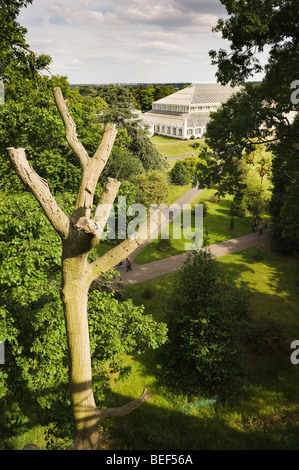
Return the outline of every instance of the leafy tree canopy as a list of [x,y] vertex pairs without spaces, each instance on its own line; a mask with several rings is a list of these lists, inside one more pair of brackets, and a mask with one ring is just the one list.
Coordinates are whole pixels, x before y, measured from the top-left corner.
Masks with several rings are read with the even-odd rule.
[[32,3],[32,0],[0,0],[0,78],[7,80],[6,69],[9,65],[13,64],[14,68],[18,68],[22,73],[24,75],[34,75],[36,71],[42,70],[48,66],[51,61],[50,56],[44,54],[38,55],[30,50],[25,37],[27,30],[17,22],[17,18],[20,12],[21,8],[26,7]]
[[261,83],[253,85],[246,85],[243,91],[234,96],[215,113],[212,120],[207,127],[207,142],[215,153],[209,160],[209,167],[205,178],[212,183],[224,183],[227,190],[234,192],[242,186],[242,174],[239,163],[241,159],[249,155],[261,143],[273,154],[272,169],[273,192],[270,206],[272,218],[272,239],[276,249],[291,252],[298,251],[298,226],[296,222],[296,206],[293,199],[298,189],[299,174],[298,161],[298,118],[299,104],[297,99],[299,86],[298,76],[299,64],[299,38],[298,33],[299,13],[298,0],[267,0],[263,1],[221,0],[227,9],[228,19],[219,21],[215,31],[221,32],[223,37],[230,42],[230,52],[221,49],[217,52],[211,50],[212,63],[218,66],[217,78],[222,83],[240,83],[262,69],[257,53],[268,51],[268,60],[264,68],[265,76]]
[[168,317],[168,342],[161,348],[160,365],[160,370],[163,382],[172,388],[190,394],[202,394],[206,396],[212,396],[230,391],[238,384],[241,376],[241,356],[237,343],[242,335],[242,328],[247,317],[247,301],[245,296],[225,285],[216,262],[209,251],[203,250],[190,253],[182,268],[178,272],[178,276],[173,286]]
[[[214,31],[222,33],[222,37],[230,42],[230,52],[222,50],[210,52],[213,64],[218,66],[217,78],[223,83],[240,83],[247,79],[255,73],[262,71],[262,66],[257,56],[258,52],[263,52],[266,48],[270,49],[270,60],[283,60],[281,56],[292,51],[293,55],[298,54],[298,18],[299,12],[297,0],[266,0],[262,1],[256,0],[220,0],[226,9],[229,16],[228,20],[220,19]],[[289,63],[290,72],[293,67]]]

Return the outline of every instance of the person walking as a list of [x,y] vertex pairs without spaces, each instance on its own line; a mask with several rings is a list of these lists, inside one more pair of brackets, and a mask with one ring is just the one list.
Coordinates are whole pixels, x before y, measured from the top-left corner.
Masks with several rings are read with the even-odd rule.
[[128,257],[127,259],[126,257],[126,264],[127,270],[125,271],[129,272],[127,271],[132,271],[132,267],[131,262]]
[[262,235],[263,231],[263,225],[264,224],[260,223],[259,228],[259,235]]

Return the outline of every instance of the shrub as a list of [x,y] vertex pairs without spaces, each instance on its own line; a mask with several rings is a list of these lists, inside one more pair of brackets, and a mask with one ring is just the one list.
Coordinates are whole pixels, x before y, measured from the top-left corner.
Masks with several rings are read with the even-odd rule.
[[176,162],[170,173],[170,178],[172,183],[176,185],[184,185],[188,184],[190,177],[190,176],[185,166],[182,161],[177,161],[179,162]]
[[219,197],[217,194],[218,193],[215,193],[211,195],[209,199],[209,202],[214,203],[218,203],[220,198]]
[[157,244],[157,248],[159,252],[169,252],[171,249],[172,248],[171,241],[170,239],[159,239],[158,243]]
[[178,272],[178,276],[173,288],[168,317],[168,341],[162,348],[160,353],[159,368],[161,379],[170,387],[177,391],[189,394],[201,394],[210,396],[227,392],[239,385],[242,369],[242,358],[238,344],[243,333],[244,322],[247,318],[247,299],[243,292],[225,287],[221,278],[217,262],[213,259],[209,251],[204,250],[190,253],[182,268]]
[[150,288],[146,288],[143,293],[143,298],[147,300],[151,300],[155,296],[155,292],[151,289]]
[[252,352],[263,355],[267,355],[278,354],[284,351],[289,345],[287,338],[286,330],[285,326],[282,322],[274,320],[270,318],[261,318],[248,325],[246,333],[246,343]]

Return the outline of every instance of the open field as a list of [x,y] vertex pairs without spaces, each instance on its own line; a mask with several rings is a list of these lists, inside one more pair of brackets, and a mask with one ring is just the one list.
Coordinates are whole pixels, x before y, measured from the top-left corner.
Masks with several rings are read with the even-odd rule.
[[[265,246],[261,248],[253,248],[218,259],[226,283],[237,288],[244,282],[250,299],[250,316],[249,323],[255,327],[256,337],[260,342],[244,348],[245,360],[245,372],[242,386],[229,396],[222,397],[217,401],[212,397],[188,397],[172,393],[160,384],[156,372],[156,350],[144,354],[123,356],[124,364],[132,367],[131,374],[118,383],[111,379],[111,396],[105,406],[120,406],[137,397],[146,386],[150,392],[151,399],[132,414],[124,418],[103,421],[102,428],[104,449],[111,450],[125,449],[142,450],[278,450],[299,449],[299,367],[290,363],[290,344],[295,339],[299,339],[299,265],[298,260],[276,255]],[[175,273],[129,287],[129,293],[135,304],[145,306],[145,314],[151,314],[159,321],[167,322],[168,301]],[[44,429],[40,426],[33,426],[29,432],[18,437],[12,438],[6,444],[9,449],[21,449],[25,443],[34,442],[44,448]],[[143,296],[145,289],[151,289],[154,295],[151,300],[145,300]],[[279,326],[279,338],[271,337],[272,326]]]
[[[204,201],[207,205],[208,214],[203,218],[203,227],[204,233],[208,235],[208,239],[209,245],[247,234],[251,232],[251,221],[250,217],[238,218],[234,217],[234,229],[230,230],[232,196],[229,195],[215,203],[208,201],[216,190],[210,189],[205,191],[190,205],[194,208],[195,204],[202,204]],[[138,264],[143,264],[160,259],[185,252],[185,243],[190,243],[190,241],[183,237],[183,231],[181,239],[176,239],[172,237],[172,224],[170,224],[169,232],[171,243],[171,247],[169,251],[161,253],[158,249],[158,240],[153,241],[133,260]],[[194,214],[191,219],[192,223],[192,231],[195,227]]]
[[199,151],[191,148],[190,145],[195,142],[200,142],[204,146],[204,140],[193,140],[187,141],[177,140],[159,136],[155,136],[151,138],[152,142],[163,157],[167,156],[169,158],[180,156],[184,156],[188,154],[196,153]]
[[[299,444],[299,366],[292,365],[290,361],[290,345],[293,340],[299,338],[299,316],[298,312],[299,292],[299,265],[297,260],[278,256],[273,253],[266,246],[262,249],[254,248],[218,259],[227,284],[238,287],[244,282],[250,299],[250,317],[249,324],[254,327],[257,343],[244,346],[245,362],[246,367],[242,386],[230,396],[222,397],[215,403],[214,397],[193,397],[189,402],[187,397],[173,394],[159,383],[155,371],[156,351],[138,356],[124,356],[125,363],[132,366],[132,373],[124,382],[112,383],[111,405],[120,405],[140,394],[145,386],[150,392],[152,398],[139,409],[122,421],[111,422],[104,431],[108,435],[107,448],[160,450],[165,449],[177,450],[210,449],[262,450],[297,449]],[[167,311],[168,299],[171,294],[171,286],[175,273],[128,288],[135,304],[145,304],[145,313],[151,313],[160,321],[167,321]],[[154,294],[153,300],[144,300],[143,295],[144,289],[151,289]],[[275,339],[273,331],[279,326],[279,337]]]

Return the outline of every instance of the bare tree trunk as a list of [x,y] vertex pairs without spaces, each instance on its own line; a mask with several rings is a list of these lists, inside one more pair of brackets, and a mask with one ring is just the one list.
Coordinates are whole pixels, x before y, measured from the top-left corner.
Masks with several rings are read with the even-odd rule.
[[55,87],[54,92],[55,101],[65,126],[66,138],[70,146],[76,154],[82,169],[82,179],[73,213],[70,218],[65,215],[50,192],[47,182],[39,176],[29,164],[24,149],[9,148],[8,153],[17,174],[34,195],[54,228],[61,238],[63,248],[61,297],[64,310],[68,350],[69,389],[75,428],[75,440],[69,449],[88,450],[97,450],[101,448],[98,423],[101,418],[125,416],[137,408],[149,398],[149,392],[145,389],[140,397],[122,407],[102,410],[97,409],[93,395],[90,347],[87,308],[89,286],[99,277],[121,261],[147,240],[149,221],[146,221],[141,229],[100,258],[91,263],[87,261],[89,252],[99,241],[109,215],[109,208],[114,202],[120,183],[109,178],[95,212],[95,216],[91,218],[94,193],[98,179],[109,157],[116,134],[115,126],[110,124],[105,127],[102,141],[91,159],[77,137],[75,124],[68,111],[60,89]]
[[75,441],[72,447],[79,450],[86,449],[95,450],[100,449],[100,438],[98,430],[98,424],[97,409],[93,395],[89,332],[87,311],[88,293],[88,286],[86,280],[86,261],[85,257],[79,256],[80,257],[67,258],[62,260],[62,282],[61,295],[64,311],[68,347],[69,389],[71,403],[74,420],[75,434]]

